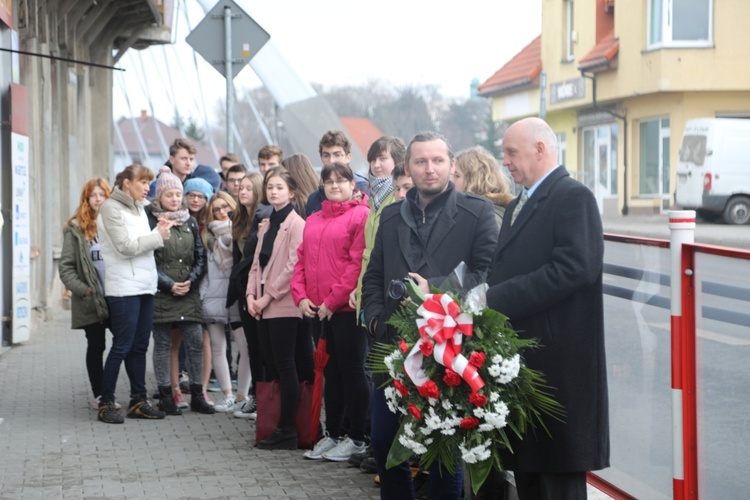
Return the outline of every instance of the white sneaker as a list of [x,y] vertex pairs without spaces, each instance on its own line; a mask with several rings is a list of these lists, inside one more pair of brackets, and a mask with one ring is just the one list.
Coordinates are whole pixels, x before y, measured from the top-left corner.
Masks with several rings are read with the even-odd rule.
[[250,397],[241,403],[243,404],[240,410],[233,412],[234,417],[238,418],[249,419],[253,420],[257,419],[257,405],[252,397]]
[[328,436],[326,436],[316,444],[312,450],[308,450],[303,454],[303,458],[313,460],[322,460],[324,453],[330,450],[336,446],[339,442],[339,441]]
[[235,398],[232,396],[227,396],[220,402],[215,404],[214,408],[216,412],[222,412],[226,413],[232,411],[233,407],[235,404]]
[[326,460],[337,462],[347,461],[353,454],[364,452],[366,448],[364,441],[361,445],[357,445],[348,436],[345,439],[339,442],[336,446],[322,454],[322,458]]

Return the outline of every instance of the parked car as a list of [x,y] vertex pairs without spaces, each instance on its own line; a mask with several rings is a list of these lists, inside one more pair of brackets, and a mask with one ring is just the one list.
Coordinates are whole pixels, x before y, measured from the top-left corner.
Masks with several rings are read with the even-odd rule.
[[677,169],[677,184],[675,192],[675,203],[685,209],[694,209],[701,218],[708,220],[722,218],[729,224],[747,224],[750,220],[750,119],[718,118],[702,118],[689,120],[685,128],[680,148]]

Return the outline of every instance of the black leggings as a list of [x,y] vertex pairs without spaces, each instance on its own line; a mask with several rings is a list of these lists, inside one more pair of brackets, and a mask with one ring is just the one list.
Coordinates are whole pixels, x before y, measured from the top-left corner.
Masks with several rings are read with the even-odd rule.
[[344,413],[348,415],[350,423],[349,436],[352,440],[360,441],[364,440],[370,401],[370,385],[365,372],[365,359],[368,343],[367,335],[364,329],[356,324],[356,312],[336,312],[329,321],[322,322],[322,328],[325,336],[327,351],[330,356],[325,368],[325,390],[326,426],[330,436],[336,438],[340,437]]
[[299,381],[296,361],[298,329],[300,319],[295,317],[261,319],[258,323],[258,335],[268,380],[278,380],[280,384],[281,400],[279,428],[287,428],[294,427],[299,395]]
[[268,381],[262,353],[259,340],[258,325],[259,322],[247,312],[246,304],[240,304],[240,315],[243,329],[246,339],[249,358],[251,377],[251,386],[249,391],[249,395],[255,396],[257,382],[263,382]]
[[104,363],[103,357],[106,347],[106,326],[102,323],[96,323],[84,327],[84,331],[88,342],[86,354],[86,365],[92,392],[95,398],[100,396],[102,390],[103,368]]

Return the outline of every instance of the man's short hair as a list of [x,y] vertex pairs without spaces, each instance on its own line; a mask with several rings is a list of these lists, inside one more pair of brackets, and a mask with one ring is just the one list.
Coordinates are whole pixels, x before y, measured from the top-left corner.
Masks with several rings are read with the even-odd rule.
[[400,177],[409,175],[406,173],[404,163],[400,163],[396,165],[395,166],[391,173],[392,179],[395,181]]
[[427,131],[425,132],[421,132],[414,136],[414,137],[409,144],[406,150],[405,157],[405,163],[408,164],[411,156],[412,145],[417,142],[430,142],[438,140],[443,141],[446,146],[447,152],[450,160],[454,161],[454,155],[447,140],[443,135],[433,131]]
[[243,175],[248,173],[248,169],[247,168],[244,164],[238,163],[229,168],[226,173],[227,177],[232,173],[242,173]]
[[336,130],[328,130],[322,137],[319,144],[319,155],[322,156],[323,148],[326,147],[331,148],[329,147],[339,146],[343,148],[345,154],[350,154],[351,150],[351,143],[344,133],[344,132]]
[[186,139],[182,138],[176,138],[169,148],[169,155],[173,157],[177,154],[180,149],[186,149],[189,153],[194,155],[197,153],[197,149],[191,142]]
[[233,153],[227,153],[219,159],[219,163],[221,166],[221,163],[226,162],[224,161],[230,162],[234,165],[240,163],[240,159],[239,156]]
[[267,145],[259,150],[258,155],[258,159],[270,159],[274,156],[278,156],[280,162],[284,158],[283,151],[279,146],[273,145]]

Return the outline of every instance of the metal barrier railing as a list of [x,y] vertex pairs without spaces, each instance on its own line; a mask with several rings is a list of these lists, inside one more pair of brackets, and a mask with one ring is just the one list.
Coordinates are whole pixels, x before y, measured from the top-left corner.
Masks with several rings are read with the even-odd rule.
[[[611,415],[623,410],[615,401],[647,397],[652,399],[651,405],[643,405],[651,415],[639,415],[633,423],[650,429],[634,429],[624,439],[614,436],[612,441],[639,455],[623,467],[615,461],[624,455],[613,446],[613,461],[611,469],[589,474],[589,482],[614,498],[657,498],[698,499],[700,490],[707,498],[722,496],[728,498],[742,490],[742,479],[736,480],[740,485],[725,486],[714,479],[709,488],[699,482],[700,474],[708,474],[699,467],[699,428],[708,445],[715,449],[719,446],[710,440],[716,435],[701,427],[709,425],[699,421],[699,399],[696,372],[697,319],[718,323],[717,332],[701,334],[711,340],[734,339],[736,345],[750,345],[750,334],[745,335],[750,321],[750,288],[744,285],[748,280],[733,275],[739,259],[748,264],[744,269],[750,277],[750,251],[694,243],[695,214],[691,211],[671,211],[670,216],[671,240],[664,240],[605,234],[604,293],[611,309],[605,304],[606,321],[618,316],[616,308],[628,303],[635,313],[623,320],[625,333],[608,331],[608,344],[613,344],[613,359],[607,359],[611,368],[610,399]],[[696,257],[704,254],[728,258],[719,267],[728,268],[731,283],[696,275],[702,264]],[[617,376],[631,376],[627,355],[642,356],[641,384],[652,389],[641,393],[629,386],[618,385]],[[607,259],[607,249],[636,249],[641,262],[632,263]],[[630,441],[633,436],[642,436],[653,448],[640,449]],[[671,467],[667,467],[669,443],[667,439],[657,440],[658,434],[668,434],[671,429]],[[666,378],[671,378],[671,411],[667,406]],[[709,398],[715,397],[707,388],[701,401],[707,407]],[[667,308],[672,315],[668,322],[658,320]],[[635,340],[643,345],[632,349],[637,354],[619,352],[630,349]],[[644,327],[648,331],[632,336],[630,330]],[[738,339],[725,333],[730,330],[741,332]],[[667,363],[671,366],[668,374],[658,369]],[[737,445],[736,455],[746,454],[742,445]],[[750,460],[746,459],[737,469],[741,472]],[[714,450],[708,461],[724,450]],[[667,468],[671,469],[671,481],[666,480]],[[723,381],[712,380],[713,387]],[[632,464],[645,463],[641,469]],[[663,346],[668,337],[669,349]],[[633,394],[621,394],[629,389]],[[641,479],[639,473],[650,476]]]

